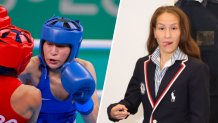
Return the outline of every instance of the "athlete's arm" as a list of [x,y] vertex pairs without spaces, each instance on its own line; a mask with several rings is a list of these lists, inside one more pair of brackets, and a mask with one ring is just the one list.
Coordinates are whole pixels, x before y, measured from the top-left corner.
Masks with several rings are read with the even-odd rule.
[[41,107],[42,102],[41,101],[41,94],[40,90],[37,89],[33,87],[32,88],[31,86],[32,90],[30,97],[29,98],[30,106],[31,110],[32,108],[33,114],[28,123],[36,123],[36,122],[38,118],[38,117]]
[[94,103],[94,108],[92,112],[88,115],[82,115],[83,119],[84,119],[85,123],[96,123],[98,114],[99,106],[98,98],[97,93],[97,91],[95,91],[92,97],[92,99]]
[[31,58],[30,61],[22,73],[18,76],[22,83],[24,84],[33,85],[32,80],[32,72],[36,72],[35,69],[38,65],[36,65],[40,63],[37,63],[38,59],[38,58],[39,57],[35,56]]
[[[99,103],[96,89],[95,91],[92,96],[92,97],[94,104],[94,108],[92,112],[90,114],[86,115],[82,115],[83,119],[84,119],[85,123],[96,123],[98,114],[99,107]],[[96,83],[96,73],[93,65],[91,65],[93,64],[89,62],[78,58],[74,59],[81,64],[87,68],[85,69],[89,69],[88,70],[92,75],[95,80]]]

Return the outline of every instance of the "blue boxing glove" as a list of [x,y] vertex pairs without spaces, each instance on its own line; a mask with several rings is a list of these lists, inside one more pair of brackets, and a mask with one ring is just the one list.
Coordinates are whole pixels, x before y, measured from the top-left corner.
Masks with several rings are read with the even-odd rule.
[[73,95],[77,111],[79,111],[81,114],[86,115],[90,113],[93,109],[94,105],[93,101],[91,97],[95,90],[95,81],[94,79],[87,69],[79,63],[74,61],[73,62],[67,63],[65,63],[61,69],[61,78],[62,84],[64,88],[69,94]]

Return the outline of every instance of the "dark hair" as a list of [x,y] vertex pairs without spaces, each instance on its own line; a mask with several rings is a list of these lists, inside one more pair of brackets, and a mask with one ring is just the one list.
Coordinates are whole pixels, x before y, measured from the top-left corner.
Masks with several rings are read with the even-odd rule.
[[166,13],[170,13],[178,17],[180,24],[181,35],[179,44],[179,48],[186,54],[193,57],[201,59],[200,58],[200,50],[198,46],[194,40],[191,36],[190,31],[190,24],[189,20],[187,16],[182,10],[177,7],[173,6],[161,6],[163,7],[159,7],[154,13],[151,19],[150,24],[150,31],[149,36],[147,42],[147,47],[149,55],[153,53],[154,51],[158,46],[158,44],[154,36],[154,30],[156,27],[157,19],[161,14]]

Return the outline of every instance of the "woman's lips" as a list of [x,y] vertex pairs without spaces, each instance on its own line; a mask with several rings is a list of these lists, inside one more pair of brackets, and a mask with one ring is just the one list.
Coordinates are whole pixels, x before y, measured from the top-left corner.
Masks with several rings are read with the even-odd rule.
[[164,47],[165,47],[172,44],[174,42],[167,41],[162,43]]
[[50,59],[49,58],[49,63],[52,64],[57,64],[58,62],[58,60]]

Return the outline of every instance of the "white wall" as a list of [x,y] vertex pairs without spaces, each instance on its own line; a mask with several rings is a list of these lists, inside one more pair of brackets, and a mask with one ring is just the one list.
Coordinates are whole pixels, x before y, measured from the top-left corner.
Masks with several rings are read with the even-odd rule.
[[[133,72],[136,62],[138,58],[147,55],[146,45],[146,41],[148,36],[149,30],[149,24],[151,16],[156,8],[162,5],[172,5],[174,2],[174,0],[121,0],[118,12],[118,15],[115,27],[114,37],[113,38],[109,61],[106,75],[102,98],[99,113],[98,119],[97,123],[113,123],[108,120],[107,113],[107,108],[111,103],[115,103],[123,99],[126,89]],[[143,116],[143,111],[141,105],[138,112],[136,115],[133,115],[122,121],[119,123],[138,123],[142,122]]]

